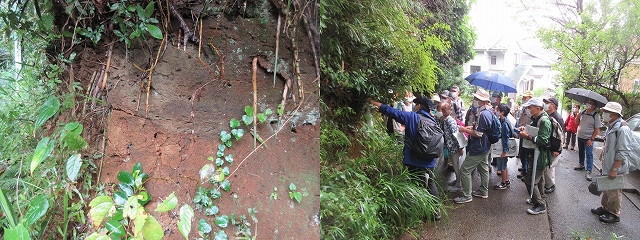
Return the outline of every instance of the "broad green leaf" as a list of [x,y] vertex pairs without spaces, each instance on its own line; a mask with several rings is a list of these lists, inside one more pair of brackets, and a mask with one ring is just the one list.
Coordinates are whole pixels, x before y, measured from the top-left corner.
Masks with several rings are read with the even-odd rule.
[[194,213],[192,208],[189,205],[185,204],[180,209],[180,219],[178,223],[178,228],[182,235],[187,239],[191,230],[191,223],[193,220]]
[[234,156],[232,154],[228,154],[230,155],[225,156],[225,160],[230,164],[233,164],[234,160]]
[[81,154],[75,154],[70,157],[69,158],[66,163],[66,169],[67,177],[73,182],[75,182],[78,175],[80,171],[82,164]]
[[230,170],[228,166],[226,166],[222,169],[222,173],[226,176],[228,176],[230,174]]
[[245,115],[243,115],[242,118],[243,121],[246,126],[248,126],[252,124],[253,122],[253,116]]
[[90,217],[94,225],[94,228],[97,229],[101,224],[105,217],[107,216],[114,206],[113,201],[110,196],[98,196],[90,202],[89,206],[91,207],[90,212]]
[[105,223],[105,227],[110,233],[110,235],[114,236],[119,238],[125,236],[126,232],[121,222],[116,220],[110,220]]
[[282,116],[284,111],[284,108],[282,104],[279,104],[278,107],[277,111],[279,116]]
[[134,179],[131,173],[124,171],[120,171],[117,176],[117,179],[122,183],[124,183],[128,185],[133,186],[134,184]]
[[138,195],[129,197],[124,205],[123,210],[123,217],[125,218],[129,218],[133,220],[135,220],[136,217],[138,212],[138,208],[141,207],[138,201]]
[[209,180],[214,174],[216,169],[214,165],[212,164],[205,164],[201,169],[199,172],[201,182],[204,182]]
[[162,203],[158,205],[155,211],[158,212],[165,212],[169,211],[173,209],[177,206],[178,200],[178,199],[175,194],[175,192],[172,192]]
[[132,187],[131,186],[124,183],[119,183],[118,185],[121,190],[126,193],[127,198],[130,197],[134,195],[134,191]]
[[213,188],[210,193],[211,197],[211,198],[216,199],[221,197],[222,193],[218,190],[215,188]]
[[229,221],[229,217],[226,215],[222,215],[215,218],[215,224],[222,228],[226,228],[228,225]]
[[222,142],[226,142],[230,140],[231,138],[231,134],[227,133],[226,131],[222,131],[220,134],[220,138]]
[[[220,158],[224,156],[224,151],[222,151],[218,150],[216,154],[216,157]],[[222,146],[225,146],[226,147],[223,143]]]
[[295,200],[299,203],[301,202],[302,196],[300,192],[294,192],[293,195]]
[[212,227],[211,226],[206,220],[202,219],[200,219],[198,223],[198,230],[199,232],[204,234],[208,234],[212,231]]
[[124,205],[126,202],[129,196],[123,191],[121,190],[114,192],[114,200],[115,204],[120,205]]
[[222,181],[220,185],[223,190],[228,191],[230,190],[230,182],[229,180],[226,180]]
[[228,236],[226,234],[223,230],[218,231],[215,235],[214,240],[228,240]]
[[77,122],[70,122],[65,125],[64,130],[65,130],[70,133],[72,133],[81,134],[83,130],[83,126],[81,123]]
[[230,141],[226,141],[228,142],[224,142],[225,145],[230,148],[232,147],[232,142]]
[[66,145],[70,150],[74,151],[81,150],[87,147],[87,145],[88,145],[86,141],[83,137],[76,133],[69,133],[65,136],[64,141]]
[[32,175],[34,171],[37,167],[53,150],[55,142],[48,137],[44,137],[44,138],[40,140],[36,148],[31,162],[30,169]]
[[269,108],[268,108],[263,112],[267,115],[269,115],[273,114],[272,110]]
[[154,25],[148,24],[147,26],[146,24],[147,30],[151,35],[153,37],[157,39],[163,39],[163,35],[162,32],[158,27]]
[[234,129],[240,127],[240,123],[237,119],[233,118],[230,121],[230,128]]
[[36,222],[43,216],[45,215],[48,210],[49,206],[49,202],[46,196],[43,194],[44,195],[40,195],[30,202],[30,207],[28,211],[25,216],[26,221],[27,225],[32,225]]
[[138,200],[139,198],[138,202],[143,206],[148,203],[151,199],[147,191],[142,191],[137,195],[139,196]]
[[100,234],[96,232],[94,232],[86,238],[84,239],[87,240],[112,240],[108,236]]
[[213,205],[205,209],[205,215],[210,216],[217,214],[219,211],[219,207],[215,205]]
[[221,166],[225,163],[224,162],[221,158],[217,158],[216,161],[216,166],[220,167]]
[[136,211],[136,216],[134,220],[134,236],[139,237],[142,230],[149,215],[147,213],[145,209],[141,206],[139,206]]
[[263,123],[266,119],[267,115],[264,113],[258,113],[257,116],[256,116],[260,123]]
[[218,169],[214,175],[213,177],[213,181],[216,182],[221,182],[225,180],[225,175],[222,173],[222,169]]
[[164,235],[164,232],[162,227],[158,222],[152,215],[148,215],[147,220],[144,225],[142,229],[142,236],[143,234],[145,240],[159,240],[163,239]]
[[247,116],[251,116],[251,117],[253,116],[253,112],[254,112],[253,108],[249,106],[245,106],[245,113]]
[[136,6],[136,11],[138,15],[139,18],[142,19],[146,19],[144,10],[142,8],[138,3]]
[[60,105],[60,102],[58,98],[52,96],[48,98],[42,106],[38,115],[35,122],[35,126],[34,130],[39,128],[50,118],[54,115],[56,114],[59,109]]
[[140,162],[138,162],[132,167],[132,171],[131,172],[133,173],[137,171],[141,173],[143,172],[143,169]]
[[150,1],[146,7],[145,6],[144,14],[144,18],[146,19],[151,17],[154,11],[154,1]]
[[13,228],[5,228],[4,233],[4,239],[31,239],[29,230],[25,225],[24,227],[24,223],[22,223]]
[[258,222],[258,220],[256,216],[258,211],[254,208],[248,208],[248,212],[250,215],[253,221],[256,223]]
[[295,191],[296,189],[296,187],[294,183],[291,183],[289,187],[289,188],[291,191]]
[[242,129],[235,129],[231,130],[232,135],[234,136],[236,140],[240,140],[241,138],[244,134],[244,130]]

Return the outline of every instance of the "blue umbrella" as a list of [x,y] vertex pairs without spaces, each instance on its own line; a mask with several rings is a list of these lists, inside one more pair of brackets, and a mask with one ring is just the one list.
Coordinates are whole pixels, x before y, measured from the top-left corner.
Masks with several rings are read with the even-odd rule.
[[465,78],[470,84],[489,90],[494,90],[499,91],[505,93],[516,93],[517,91],[511,79],[502,74],[488,71],[479,71],[481,72],[476,72],[470,75]]

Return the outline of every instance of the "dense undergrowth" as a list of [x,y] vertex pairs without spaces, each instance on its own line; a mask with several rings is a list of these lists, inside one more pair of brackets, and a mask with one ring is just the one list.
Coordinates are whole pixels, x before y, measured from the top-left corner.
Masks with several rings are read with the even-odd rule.
[[[373,126],[365,125],[358,130],[355,137],[348,137],[332,123],[325,121],[321,128],[321,223],[321,239],[392,239],[410,229],[418,226],[432,217],[437,209],[442,207],[441,203],[427,192],[424,184],[413,178],[402,164],[402,142],[384,132],[382,125],[378,121]],[[348,153],[348,149],[362,149],[360,153]],[[354,158],[350,155],[359,155]]]

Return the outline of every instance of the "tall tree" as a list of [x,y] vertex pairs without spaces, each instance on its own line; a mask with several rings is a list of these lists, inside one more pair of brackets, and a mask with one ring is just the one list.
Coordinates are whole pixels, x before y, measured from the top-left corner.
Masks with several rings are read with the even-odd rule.
[[587,88],[598,91],[605,90],[617,95],[628,105],[628,100],[618,87],[621,79],[632,61],[640,57],[640,28],[636,27],[640,24],[640,0],[616,1],[607,0],[582,2],[582,0],[574,1],[566,1],[556,0],[552,3],[562,15],[546,17],[553,23],[548,26],[538,30],[538,35],[546,46],[556,51],[560,56],[560,61],[552,67],[560,72],[560,81],[567,86]]

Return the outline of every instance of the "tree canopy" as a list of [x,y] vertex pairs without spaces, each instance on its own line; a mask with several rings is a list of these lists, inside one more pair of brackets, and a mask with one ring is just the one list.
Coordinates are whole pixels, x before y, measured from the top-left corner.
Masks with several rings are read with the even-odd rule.
[[559,62],[552,66],[560,72],[560,80],[565,86],[586,88],[598,91],[606,90],[619,96],[625,104],[630,105],[627,99],[620,89],[620,81],[631,62],[640,56],[640,29],[636,26],[640,25],[640,1],[636,0],[626,1],[589,1],[585,2],[581,0],[568,2],[557,0],[553,4],[562,15],[552,16],[546,16],[552,23],[542,28],[537,33],[546,46],[556,51],[560,57]]
[[321,1],[321,39],[322,97],[327,109],[332,109],[324,114],[323,118],[349,123],[358,122],[365,98],[390,99],[394,96],[388,92],[403,92],[407,90],[423,93],[433,93],[438,85],[460,77],[460,65],[473,57],[472,46],[475,40],[475,34],[469,24],[466,15],[470,9],[465,1],[422,1],[418,2],[402,0],[383,1],[379,0],[353,1],[335,0]]

